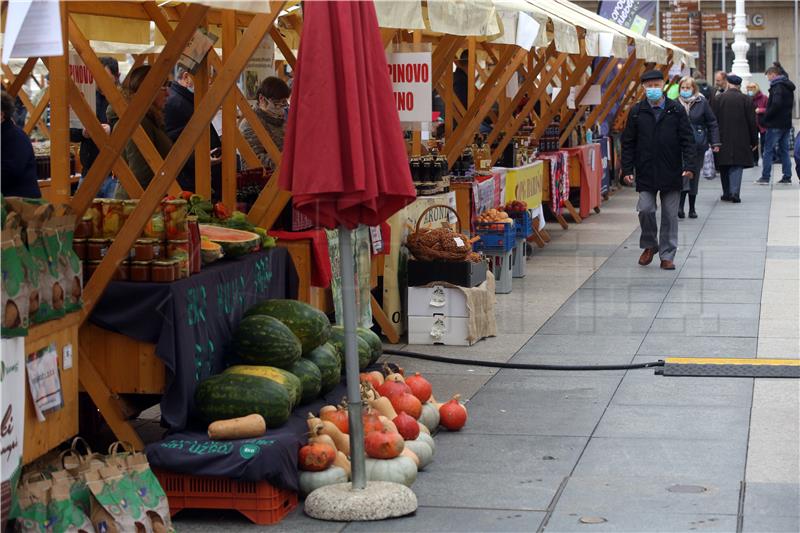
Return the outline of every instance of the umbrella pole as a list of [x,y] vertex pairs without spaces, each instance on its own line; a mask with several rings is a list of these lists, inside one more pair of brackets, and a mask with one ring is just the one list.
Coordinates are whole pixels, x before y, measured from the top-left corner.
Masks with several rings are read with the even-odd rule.
[[346,378],[348,405],[349,431],[352,473],[352,488],[358,490],[366,488],[366,479],[362,411],[356,329],[356,296],[354,260],[351,231],[342,225],[338,230],[342,280],[342,307],[343,311]]

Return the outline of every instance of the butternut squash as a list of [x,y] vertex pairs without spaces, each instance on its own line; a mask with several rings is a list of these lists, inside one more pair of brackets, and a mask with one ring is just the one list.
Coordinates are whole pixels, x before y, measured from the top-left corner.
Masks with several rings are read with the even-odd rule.
[[393,421],[397,414],[389,398],[381,397],[374,400],[369,401],[369,405],[376,410],[383,416]]
[[338,450],[336,459],[334,461],[333,465],[343,469],[346,473],[349,479],[351,476],[351,464],[347,457],[343,452],[339,451]]
[[266,424],[264,418],[259,414],[252,414],[244,417],[214,421],[208,427],[208,435],[211,440],[227,440],[260,437],[266,433]]
[[313,415],[313,413],[309,413],[307,420],[307,425],[309,433],[314,433],[317,426],[322,423],[321,419]]
[[335,449],[337,449],[336,445],[332,438],[328,435],[321,433],[324,426],[320,424],[312,431],[308,440],[309,443],[324,443],[329,445]]
[[396,425],[390,420],[387,417],[383,416],[379,416],[379,418],[384,428],[392,432],[397,433],[398,433],[398,431]]
[[346,456],[350,457],[350,446],[349,437],[341,432],[336,425],[331,422],[325,421],[320,421],[323,427],[320,433],[327,435],[333,440],[337,450],[343,452]]

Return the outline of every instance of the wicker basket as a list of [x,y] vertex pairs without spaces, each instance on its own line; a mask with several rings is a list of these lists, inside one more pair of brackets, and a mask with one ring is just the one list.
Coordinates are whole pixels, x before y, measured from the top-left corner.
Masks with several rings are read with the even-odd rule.
[[[462,224],[457,212],[452,207],[444,205],[432,205],[421,213],[417,220],[415,231],[408,235],[406,245],[416,259],[422,261],[434,261],[438,260],[451,261],[465,261],[472,250],[471,240],[462,233]],[[446,208],[454,213],[458,222],[458,229],[454,232],[446,222],[443,228],[420,228],[420,223],[428,211],[438,208]],[[441,237],[443,232],[447,234],[447,238],[452,239],[454,246],[450,247],[443,246],[443,242],[449,242]],[[459,240],[464,246],[458,246]]]

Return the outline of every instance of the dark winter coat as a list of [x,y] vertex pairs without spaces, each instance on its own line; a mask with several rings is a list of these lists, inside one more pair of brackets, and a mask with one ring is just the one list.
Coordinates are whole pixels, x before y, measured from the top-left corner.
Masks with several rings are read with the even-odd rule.
[[[100,153],[100,149],[96,145],[91,138],[83,137],[83,128],[70,128],[70,141],[80,143],[79,156],[81,164],[83,177],[87,175],[92,165]],[[109,104],[108,101],[100,91],[96,91],[96,116],[101,124],[108,124],[107,114],[106,112]]]
[[790,129],[792,126],[792,111],[794,103],[794,97],[795,85],[785,77],[781,77],[771,81],[769,92],[769,97],[766,111],[763,116],[761,122],[766,128],[783,129]]
[[[690,104],[688,115],[692,129],[696,131],[701,129],[705,132],[706,144],[696,144],[695,148],[694,171],[694,177],[697,178],[702,167],[705,153],[709,146],[720,146],[720,134],[717,119],[708,101],[701,95],[701,96]],[[677,101],[682,104],[682,100]]]
[[637,191],[679,191],[684,187],[682,174],[685,170],[694,172],[695,150],[695,142],[687,114],[681,104],[669,99],[665,100],[664,108],[656,120],[656,115],[648,101],[645,99],[633,106],[628,116],[626,126],[622,136],[622,176],[635,174]]
[[40,198],[41,194],[38,184],[38,178],[36,161],[31,141],[24,131],[15,125],[11,117],[7,117],[0,126],[0,139],[1,143],[0,152],[1,163],[0,172],[3,196],[16,196],[32,198]]
[[715,156],[717,166],[740,166],[746,168],[750,168],[754,166],[752,147],[758,145],[758,131],[755,116],[755,110],[751,98],[743,93],[738,89],[730,88],[723,95],[715,99],[712,105],[718,121],[722,146],[719,152]]
[[[194,113],[194,94],[186,88],[177,83],[172,83],[170,87],[164,110],[165,131],[173,143],[177,140]],[[195,169],[194,154],[191,154],[178,178],[181,187],[185,190],[195,191]],[[221,165],[212,165],[211,170],[212,187],[214,199],[218,198],[221,193]],[[213,125],[210,125],[210,149],[221,148],[221,140]]]

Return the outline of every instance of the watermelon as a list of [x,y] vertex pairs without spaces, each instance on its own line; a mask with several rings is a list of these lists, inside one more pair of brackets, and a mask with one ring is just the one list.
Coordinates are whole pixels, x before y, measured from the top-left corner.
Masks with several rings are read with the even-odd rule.
[[300,342],[290,329],[279,320],[270,316],[260,315],[254,315],[242,319],[234,335],[233,343],[235,352],[243,361],[254,364],[274,366],[279,368],[288,369],[300,359],[302,351]]
[[321,388],[321,380],[322,378],[320,370],[312,361],[301,358],[289,369],[291,373],[298,377],[302,386],[302,392],[300,405],[309,403],[316,399],[320,392]]
[[252,414],[260,414],[264,419],[268,428],[276,428],[285,424],[289,417],[291,410],[289,394],[284,386],[269,379],[252,375],[220,374],[209,378],[199,384],[195,392],[195,405],[199,417],[208,423],[220,420],[242,417]]
[[[339,351],[342,362],[341,371],[343,374],[345,371],[345,359],[344,336],[344,329],[340,326],[333,326],[331,329],[330,343]],[[370,363],[372,355],[372,350],[367,342],[361,336],[356,336],[359,361],[359,370],[365,370]]]
[[251,375],[267,378],[284,386],[289,394],[291,404],[293,408],[299,404],[302,392],[302,386],[297,376],[286,370],[275,367],[258,365],[236,365],[228,368],[223,373],[228,374]]
[[326,343],[316,348],[303,357],[315,364],[319,368],[321,375],[321,388],[320,393],[325,394],[334,389],[340,383],[341,363],[337,350],[332,344]]
[[201,238],[205,238],[220,245],[226,257],[235,257],[248,254],[258,249],[261,242],[261,237],[255,233],[208,224],[199,224]]
[[370,364],[374,364],[383,353],[383,346],[380,337],[370,329],[361,327],[357,328],[357,333],[359,337],[365,340],[370,347],[371,351]]
[[330,323],[327,317],[323,312],[308,304],[296,300],[272,299],[258,303],[246,311],[245,316],[260,315],[266,315],[276,318],[288,326],[301,342],[303,354],[306,354],[317,347],[327,342],[330,332]]

